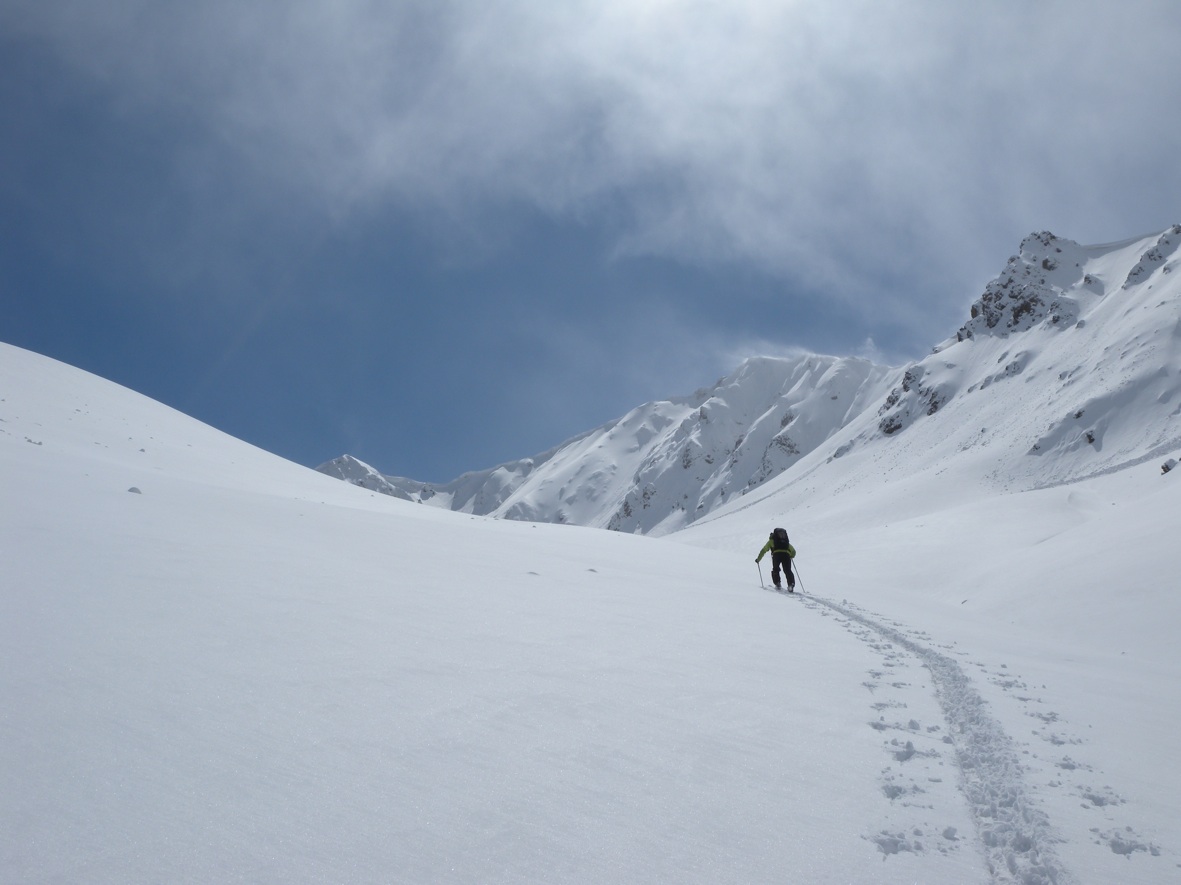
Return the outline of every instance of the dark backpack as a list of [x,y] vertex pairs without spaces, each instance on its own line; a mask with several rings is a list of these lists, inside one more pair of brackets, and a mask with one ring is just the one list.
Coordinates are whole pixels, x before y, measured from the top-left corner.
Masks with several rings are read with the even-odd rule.
[[787,531],[782,528],[775,528],[771,534],[772,546],[773,551],[779,550],[786,551],[789,545],[789,539]]

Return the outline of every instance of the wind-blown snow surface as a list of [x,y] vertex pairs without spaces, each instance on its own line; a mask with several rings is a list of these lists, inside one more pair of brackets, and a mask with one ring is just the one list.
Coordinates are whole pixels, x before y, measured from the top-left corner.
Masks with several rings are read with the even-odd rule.
[[[1067,484],[1017,493],[979,481],[982,446],[952,458],[953,440],[930,445],[918,420],[889,448],[859,444],[832,461],[821,453],[670,540],[467,516],[370,493],[272,457],[133,393],[43,357],[0,345],[0,541],[5,569],[0,610],[0,881],[789,882],[830,883],[1175,882],[1181,874],[1181,773],[1174,754],[1181,718],[1175,565],[1169,538],[1181,500],[1180,476],[1145,461]],[[773,523],[792,529],[806,594],[794,598],[761,589],[752,558]],[[927,444],[935,466],[881,482],[881,457]]]

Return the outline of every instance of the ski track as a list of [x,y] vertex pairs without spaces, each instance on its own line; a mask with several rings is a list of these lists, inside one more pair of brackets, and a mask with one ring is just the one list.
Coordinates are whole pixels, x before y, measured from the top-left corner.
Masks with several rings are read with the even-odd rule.
[[[909,689],[899,669],[915,661],[929,672],[944,725],[923,727],[916,721],[888,723],[883,715],[869,725],[880,732],[902,731],[906,739],[892,738],[886,745],[893,762],[904,765],[941,759],[940,745],[951,745],[959,786],[977,830],[980,847],[993,883],[1024,885],[1067,885],[1076,881],[1056,856],[1052,846],[1058,840],[1046,815],[1038,809],[1024,781],[1017,747],[987,710],[987,704],[958,662],[859,610],[854,606],[803,593],[797,594],[804,604],[824,614],[835,613],[849,631],[883,655],[883,669],[871,671],[866,687],[873,693],[880,688]],[[959,837],[953,827],[929,829],[916,826],[883,830],[871,837],[885,856],[904,851],[923,852],[927,846],[916,837],[925,837],[943,853],[958,849]],[[885,771],[883,793],[892,800],[906,800],[914,807],[934,811],[923,795],[943,782],[928,769],[927,786],[920,786],[918,776],[900,784],[892,766]],[[883,700],[873,706],[879,712],[908,706],[904,702]]]
[[[931,819],[940,813],[940,802],[959,802],[960,792],[977,831],[982,858],[994,885],[1072,885],[1077,881],[1058,858],[1052,846],[1061,842],[1046,814],[1037,808],[1038,791],[1026,788],[1024,772],[1040,768],[1052,771],[1047,788],[1071,791],[1081,799],[1080,807],[1103,814],[1105,826],[1088,828],[1093,844],[1129,860],[1136,854],[1162,858],[1163,850],[1108,814],[1125,802],[1110,786],[1094,787],[1094,768],[1063,754],[1063,748],[1084,742],[1063,734],[1059,714],[1034,707],[1042,701],[1029,695],[1029,687],[1004,664],[992,671],[984,664],[972,662],[989,681],[1028,707],[1025,714],[1041,724],[1032,732],[1052,749],[1047,759],[1019,747],[987,711],[987,704],[955,659],[929,646],[930,636],[871,615],[844,599],[841,603],[802,592],[791,595],[823,616],[836,618],[839,624],[882,656],[882,667],[872,669],[864,685],[876,699],[871,708],[880,715],[868,725],[881,734],[900,733],[905,737],[890,737],[883,746],[891,762],[883,771],[882,792],[896,809],[888,828],[866,838],[876,843],[884,858],[903,852],[921,853],[933,849],[950,855],[964,844],[954,827]],[[917,697],[910,679],[926,681],[919,673],[909,674],[907,668],[927,670],[934,697]],[[949,746],[956,774],[954,787],[943,782],[944,748]],[[922,724],[917,708],[933,705],[931,709],[944,720],[938,725]],[[908,708],[908,721],[886,719]],[[1018,758],[1023,755],[1034,761],[1028,770]]]

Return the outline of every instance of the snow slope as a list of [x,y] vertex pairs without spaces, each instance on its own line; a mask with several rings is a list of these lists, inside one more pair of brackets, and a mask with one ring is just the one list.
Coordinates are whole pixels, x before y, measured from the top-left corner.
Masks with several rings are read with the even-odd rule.
[[1046,233],[1031,235],[998,278],[972,307],[972,319],[931,355],[906,369],[903,380],[876,412],[849,426],[852,438],[831,453],[841,457],[859,445],[891,450],[890,461],[916,467],[937,457],[950,461],[973,460],[993,487],[1034,488],[1101,474],[1162,457],[1181,445],[1181,277],[1171,271],[1181,263],[1181,225],[1162,234],[1112,246],[1084,247]]
[[[740,554],[768,524],[790,527],[812,611],[836,621],[881,656],[863,675],[865,725],[880,732],[882,759],[896,758],[879,773],[882,789],[911,804],[886,830],[907,846],[910,832],[930,833],[928,777],[944,778],[952,765],[997,881],[1176,882],[1181,771],[1171,757],[1181,719],[1181,657],[1175,647],[1181,612],[1168,536],[1181,503],[1181,487],[1152,464],[1059,487],[1020,492],[975,493],[956,502],[945,494],[946,487],[972,488],[975,478],[969,462],[859,496],[853,492],[793,508],[791,495],[768,493],[734,513],[720,513],[677,535],[676,540]],[[932,737],[929,717],[912,716],[916,701],[934,696],[941,708]],[[1044,876],[1023,845],[1050,851],[1053,860]],[[939,745],[950,734],[954,747]]]
[[[887,867],[874,836],[894,804],[878,790],[879,749],[864,736],[860,681],[874,654],[751,580],[743,558],[615,533],[475,518],[371,494],[264,454],[138,395],[39,356],[2,345],[0,352],[0,475],[5,498],[0,536],[6,570],[0,616],[0,881],[577,882],[858,881],[910,882],[929,873],[942,881],[987,881],[973,839],[944,840],[941,851],[892,859]],[[932,826],[969,833],[970,818],[949,780]]]

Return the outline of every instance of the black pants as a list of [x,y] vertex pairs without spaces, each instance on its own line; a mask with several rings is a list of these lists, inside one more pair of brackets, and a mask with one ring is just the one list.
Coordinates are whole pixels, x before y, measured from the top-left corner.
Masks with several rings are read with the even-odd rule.
[[777,587],[781,586],[780,570],[781,566],[786,577],[787,587],[794,588],[795,580],[791,566],[791,557],[785,552],[772,552],[772,565],[771,574],[773,582]]

